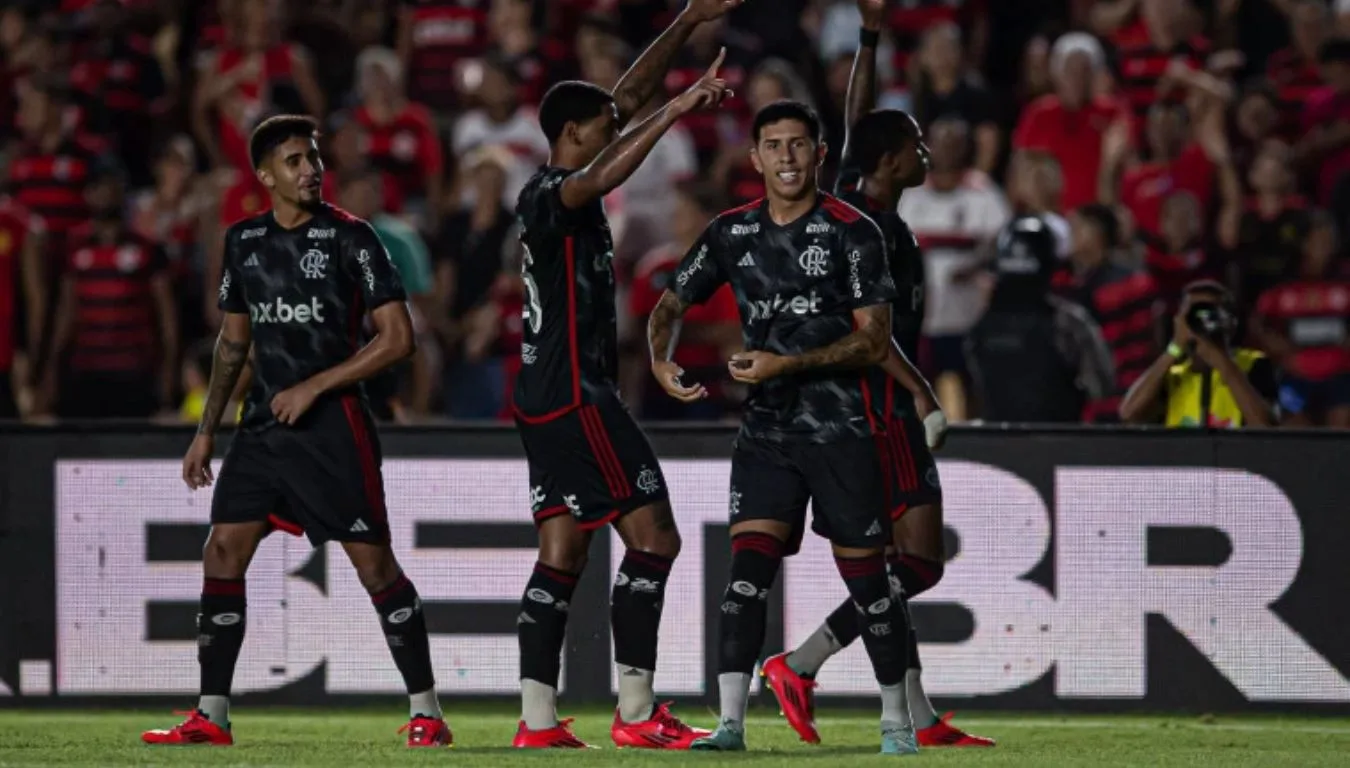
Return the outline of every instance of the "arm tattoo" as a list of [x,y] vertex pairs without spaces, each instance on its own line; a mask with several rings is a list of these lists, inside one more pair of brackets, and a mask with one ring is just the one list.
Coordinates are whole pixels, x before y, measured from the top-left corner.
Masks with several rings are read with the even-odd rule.
[[203,414],[198,427],[198,434],[214,435],[219,426],[226,408],[246,362],[250,344],[225,338],[223,334],[217,339],[207,394],[203,408]]
[[876,364],[885,358],[889,340],[889,305],[870,306],[862,311],[871,319],[848,335],[829,345],[787,358],[789,371],[793,372],[813,368],[826,367],[859,368]]
[[683,317],[689,306],[671,291],[667,290],[662,296],[649,318],[648,331],[649,348],[652,360],[669,360],[673,354],[678,338],[679,327]]
[[664,80],[672,60],[693,32],[694,25],[678,20],[669,27],[645,50],[634,64],[618,81],[612,93],[619,115],[619,127],[626,125],[639,110],[654,96]]

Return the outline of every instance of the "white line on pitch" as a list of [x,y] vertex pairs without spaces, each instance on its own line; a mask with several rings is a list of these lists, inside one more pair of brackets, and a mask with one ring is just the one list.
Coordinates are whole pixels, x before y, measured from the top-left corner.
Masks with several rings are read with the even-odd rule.
[[[959,720],[959,725],[967,725],[973,729],[982,727],[999,728],[1057,728],[1131,730],[1206,729],[1257,732],[1276,731],[1336,735],[1350,735],[1350,726],[1320,726],[1289,724],[1280,722],[1260,723],[1206,723],[1195,720],[1173,719],[1142,720],[1084,719],[1076,717],[1061,719],[1051,717],[1026,719],[990,717],[974,715]],[[849,725],[858,723],[857,718],[824,717],[816,719],[817,725]],[[755,722],[761,719],[752,717],[750,721]]]

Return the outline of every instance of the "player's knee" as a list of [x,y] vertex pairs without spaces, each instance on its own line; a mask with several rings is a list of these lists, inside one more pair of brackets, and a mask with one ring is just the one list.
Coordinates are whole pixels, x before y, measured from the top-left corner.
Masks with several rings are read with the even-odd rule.
[[387,549],[378,556],[361,561],[352,560],[359,581],[367,592],[373,594],[384,589],[397,580],[401,573],[401,569],[391,549]]
[[255,546],[252,536],[224,530],[220,528],[213,528],[204,546],[203,553],[203,567],[207,576],[213,578],[242,578],[245,574]]
[[549,568],[568,573],[582,573],[587,563],[588,555],[587,548],[584,544],[572,541],[547,541],[541,543],[538,561]]
[[653,529],[637,537],[628,547],[629,549],[659,556],[671,560],[677,559],[682,547],[682,539],[678,531],[674,529],[664,530]]

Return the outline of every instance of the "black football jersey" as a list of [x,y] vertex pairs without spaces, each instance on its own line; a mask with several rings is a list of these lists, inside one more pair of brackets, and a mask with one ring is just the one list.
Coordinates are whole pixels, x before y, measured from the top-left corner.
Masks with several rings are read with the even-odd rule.
[[[814,209],[783,227],[772,222],[764,199],[724,213],[712,222],[678,267],[672,289],[684,303],[702,304],[724,283],[730,283],[739,305],[745,348],[790,356],[829,345],[854,332],[853,310],[894,301],[897,293],[887,263],[883,238],[875,223],[847,204],[822,192]],[[774,378],[750,388],[741,434],[755,438],[823,443],[875,433],[882,408],[866,370],[822,368]]]
[[885,240],[891,275],[897,288],[898,298],[893,304],[892,335],[907,358],[916,364],[925,308],[925,274],[923,256],[916,237],[895,209],[887,209],[860,190],[860,173],[847,167],[841,173],[836,188],[838,197],[862,211],[878,225]]
[[[241,425],[245,429],[262,429],[276,424],[269,405],[274,395],[350,358],[364,342],[362,327],[366,313],[388,302],[406,300],[399,276],[371,225],[335,207],[324,205],[308,222],[289,230],[279,226],[270,211],[231,226],[227,231],[219,304],[221,311],[250,315],[253,342],[254,376]],[[324,399],[353,393],[365,398],[359,386],[354,392],[331,392]]]
[[579,209],[568,209],[561,200],[561,184],[572,171],[544,165],[520,192],[516,209],[523,248],[522,274],[525,288],[523,315],[522,367],[517,377],[513,398],[516,411],[527,420],[546,420],[562,415],[584,403],[595,403],[601,398],[616,397],[618,352],[612,238],[602,201],[598,199]]

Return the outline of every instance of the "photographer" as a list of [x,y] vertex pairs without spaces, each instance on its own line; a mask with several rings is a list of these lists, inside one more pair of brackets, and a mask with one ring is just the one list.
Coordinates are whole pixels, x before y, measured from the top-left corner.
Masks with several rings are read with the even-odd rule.
[[1221,284],[1211,281],[1196,281],[1183,289],[1181,309],[1174,319],[1174,338],[1167,348],[1128,391],[1120,407],[1121,420],[1128,423],[1153,423],[1161,420],[1167,427],[1216,427],[1273,426],[1276,422],[1273,406],[1277,388],[1272,364],[1262,353],[1248,349],[1230,347],[1238,323],[1231,294]]

